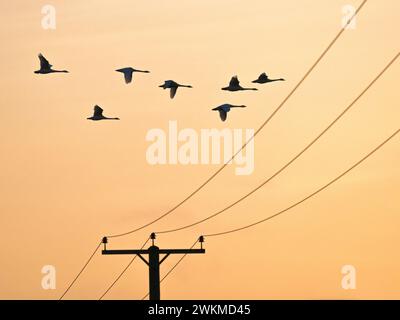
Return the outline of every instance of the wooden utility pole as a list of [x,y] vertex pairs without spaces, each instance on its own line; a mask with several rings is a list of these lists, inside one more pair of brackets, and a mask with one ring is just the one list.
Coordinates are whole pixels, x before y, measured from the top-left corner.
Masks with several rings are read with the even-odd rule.
[[[168,256],[172,254],[200,254],[205,253],[205,249],[202,248],[203,237],[198,238],[201,245],[201,249],[161,249],[154,245],[155,235],[153,232],[150,237],[152,241],[152,245],[147,249],[136,249],[108,250],[106,247],[107,242],[107,238],[103,238],[104,250],[102,250],[102,255],[136,255],[144,262],[148,265],[149,269],[149,300],[160,300],[160,267],[161,263],[165,261]],[[142,255],[148,255],[148,262]],[[160,259],[160,254],[166,254]]]

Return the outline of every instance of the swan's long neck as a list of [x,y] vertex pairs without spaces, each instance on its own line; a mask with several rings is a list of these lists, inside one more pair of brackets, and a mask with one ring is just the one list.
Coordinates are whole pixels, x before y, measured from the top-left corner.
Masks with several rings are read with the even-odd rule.
[[253,88],[242,88],[242,90],[251,90],[256,91],[259,89]]
[[57,73],[69,73],[69,71],[65,70],[52,70],[52,72]]
[[190,85],[178,85],[178,87],[182,87],[191,88],[193,87]]

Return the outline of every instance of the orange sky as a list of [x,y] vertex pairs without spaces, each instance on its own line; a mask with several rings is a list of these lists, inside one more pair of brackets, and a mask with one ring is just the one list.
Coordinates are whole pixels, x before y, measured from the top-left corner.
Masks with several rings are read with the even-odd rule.
[[[155,218],[172,207],[216,170],[218,165],[176,165],[150,166],[146,160],[146,133],[153,128],[167,129],[169,120],[178,120],[178,128],[192,128],[198,131],[204,128],[257,128],[299,80],[340,28],[343,4],[358,5],[361,1],[271,0],[136,1],[128,0],[64,1],[17,1],[0,2],[1,38],[3,42],[0,58],[1,143],[0,218],[2,229],[2,252],[0,272],[0,299],[56,299],[61,295],[103,235],[125,232]],[[400,170],[398,163],[400,153],[398,137],[350,174],[314,199],[270,222],[226,237],[207,239],[207,254],[188,257],[162,285],[162,299],[325,299],[400,298],[399,210]],[[236,176],[233,167],[228,167],[209,185],[174,214],[143,232],[110,241],[110,248],[137,248],[151,232],[194,222],[222,208],[252,189],[296,154],[348,105],[399,50],[400,2],[396,0],[370,1],[359,15],[356,29],[347,31],[301,88],[255,140],[255,171],[250,176]],[[398,61],[354,108],[316,145],[287,170],[250,198],[217,218],[194,228],[174,234],[160,235],[156,243],[161,247],[189,247],[200,234],[220,231],[250,223],[272,214],[307,195],[352,165],[399,127],[399,65]],[[98,299],[131,257],[98,255],[66,297],[73,299]],[[139,259],[106,297],[110,299],[139,299],[147,292],[148,277],[145,265]],[[246,86],[263,71],[288,81],[263,87],[257,92],[228,93],[220,90],[236,73]],[[44,30],[41,26],[41,7],[47,4],[53,4],[57,11],[57,30]],[[357,272],[357,290],[341,289],[341,267],[347,264],[355,265]],[[57,271],[57,290],[41,289],[41,267],[54,264]],[[159,86],[166,78],[192,84],[194,89],[180,90],[173,101]],[[39,51],[57,68],[70,70],[70,74],[36,75]],[[246,104],[249,108],[232,112],[224,124],[210,109],[222,103]],[[128,87],[114,70],[126,66],[148,69],[150,74],[139,74]],[[121,117],[119,122],[88,122],[94,104],[102,105],[107,115]],[[179,257],[171,257],[162,266],[163,274]]]

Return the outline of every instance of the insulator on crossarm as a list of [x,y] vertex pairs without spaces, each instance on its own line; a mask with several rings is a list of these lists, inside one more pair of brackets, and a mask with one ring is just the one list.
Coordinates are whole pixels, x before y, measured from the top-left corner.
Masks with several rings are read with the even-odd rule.
[[152,234],[151,232],[150,239],[152,240],[152,244],[154,247],[154,240],[156,239],[156,235],[154,231]]
[[102,242],[104,245],[104,250],[106,250],[106,245],[108,242],[108,238],[107,237],[103,237]]
[[202,249],[203,249],[204,237],[205,236],[200,236],[198,241],[200,242],[201,248]]

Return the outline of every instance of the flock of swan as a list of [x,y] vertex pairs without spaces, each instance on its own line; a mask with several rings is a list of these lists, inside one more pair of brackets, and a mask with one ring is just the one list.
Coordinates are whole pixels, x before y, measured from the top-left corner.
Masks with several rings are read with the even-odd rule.
[[[56,70],[51,68],[53,67],[45,57],[41,54],[38,55],[40,62],[40,69],[33,73],[39,74],[62,73],[68,73],[68,70]],[[228,86],[220,89],[222,90],[231,92],[253,90],[259,90],[256,88],[246,88],[241,86],[238,77],[234,75],[231,79]],[[192,88],[192,85],[183,85],[171,80],[167,80],[159,87],[170,90],[170,97],[172,100],[175,96],[179,87],[188,88]],[[124,68],[114,70],[121,73],[124,75],[125,83],[128,84],[132,82],[134,72],[145,73],[149,73],[151,71],[135,69],[131,67]],[[233,108],[245,108],[245,105],[240,105],[224,104],[212,109],[214,111],[218,111],[221,120],[224,121],[227,119],[227,113]],[[107,117],[103,115],[103,109],[97,105],[94,108],[93,116],[86,118],[89,120],[97,121],[102,120],[118,120],[120,119],[115,117],[113,118]],[[269,78],[266,73],[263,73],[255,80],[251,83],[264,84],[279,81],[286,81],[282,78],[274,79]]]

